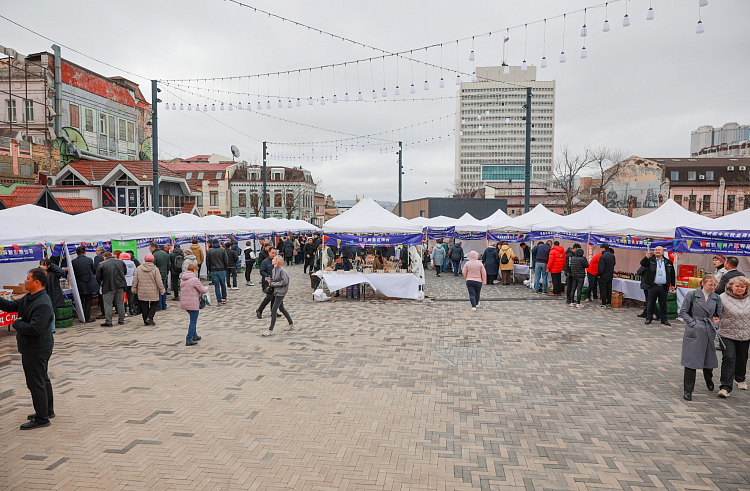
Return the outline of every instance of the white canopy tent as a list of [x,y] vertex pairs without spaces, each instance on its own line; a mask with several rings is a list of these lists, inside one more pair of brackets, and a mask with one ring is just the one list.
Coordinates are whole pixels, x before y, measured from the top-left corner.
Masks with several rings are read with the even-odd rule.
[[487,225],[482,223],[467,212],[454,222],[453,226],[455,227],[456,232],[487,232]]
[[22,244],[51,242],[52,243],[61,243],[66,241],[70,243],[106,241],[111,239],[110,232],[98,229],[90,224],[76,224],[73,216],[31,204],[0,210],[0,229],[3,233],[0,237],[0,244]]
[[407,234],[422,233],[423,226],[419,224],[398,216],[384,209],[371,198],[366,198],[342,214],[326,222],[323,227],[323,233],[349,233],[372,234]]
[[592,233],[592,228],[620,222],[622,227],[625,223],[634,219],[618,214],[614,213],[607,209],[595,200],[583,209],[570,215],[555,218],[554,220],[543,222],[532,225],[532,231],[539,231],[569,233]]
[[592,234],[644,237],[666,237],[671,238],[675,236],[675,229],[680,226],[693,227],[702,226],[703,223],[710,224],[713,220],[689,211],[672,200],[670,198],[657,209],[649,214],[619,222],[592,226]]
[[702,218],[702,221],[692,224],[682,224],[678,226],[689,227],[695,229],[707,231],[750,231],[750,209],[746,209],[741,211],[714,219],[707,219],[696,214],[688,212],[692,215]]
[[131,239],[161,237],[173,235],[173,231],[162,222],[150,219],[140,219],[101,208],[99,208],[72,217],[77,226],[82,228],[89,227],[93,227],[103,233],[107,233],[111,239],[129,240]]
[[560,216],[549,210],[540,203],[535,208],[524,214],[517,217],[489,224],[488,229],[494,232],[530,232],[535,225],[553,220],[557,220]]
[[499,209],[488,217],[479,222],[484,225],[489,227],[489,225],[506,220],[509,220],[510,218],[506,213]]

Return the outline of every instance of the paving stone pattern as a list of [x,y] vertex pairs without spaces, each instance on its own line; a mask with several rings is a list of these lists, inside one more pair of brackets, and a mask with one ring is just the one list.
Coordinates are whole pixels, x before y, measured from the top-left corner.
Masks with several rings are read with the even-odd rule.
[[698,382],[693,402],[682,401],[682,368],[678,365],[683,327],[644,326],[633,309],[569,308],[564,301],[536,295],[523,286],[485,286],[479,311],[471,312],[462,278],[428,272],[425,302],[390,300],[369,293],[366,302],[339,297],[325,303],[313,303],[309,279],[294,265],[286,305],[300,329],[285,334],[281,317],[274,337],[259,336],[268,326],[269,310],[260,321],[253,314],[263,295],[257,286],[229,292],[229,305],[201,310],[198,332],[203,338],[196,347],[185,347],[188,315],[174,302],[156,316],[157,326],[145,328],[139,318],[128,317],[125,326],[76,325],[58,332],[49,372],[54,385],[56,417],[49,428],[19,431],[32,409],[13,335],[0,334],[0,490],[90,489],[137,490],[390,489],[409,490],[634,489],[750,489],[750,393],[736,389],[728,400],[720,400]]

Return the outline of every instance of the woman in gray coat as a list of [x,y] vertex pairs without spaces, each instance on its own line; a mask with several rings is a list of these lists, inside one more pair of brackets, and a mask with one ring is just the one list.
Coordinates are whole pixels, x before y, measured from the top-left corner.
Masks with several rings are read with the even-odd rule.
[[441,242],[437,242],[434,247],[432,254],[432,259],[436,272],[436,276],[439,277],[442,268],[446,259],[446,252]]
[[278,254],[273,260],[274,266],[269,284],[269,288],[273,288],[273,292],[274,298],[271,311],[271,323],[269,329],[261,334],[264,336],[272,336],[277,316],[277,311],[280,311],[288,321],[288,326],[283,327],[285,331],[292,331],[295,327],[291,317],[283,305],[284,298],[289,289],[289,278],[284,268],[284,258]]
[[683,337],[681,364],[685,367],[684,374],[684,399],[690,401],[695,384],[696,374],[696,369],[702,369],[709,392],[715,388],[712,379],[713,369],[718,367],[718,360],[716,355],[715,344],[716,335],[722,315],[722,306],[720,298],[714,291],[717,285],[716,278],[707,274],[702,280],[700,288],[687,295],[679,311],[679,316],[686,321],[685,331]]

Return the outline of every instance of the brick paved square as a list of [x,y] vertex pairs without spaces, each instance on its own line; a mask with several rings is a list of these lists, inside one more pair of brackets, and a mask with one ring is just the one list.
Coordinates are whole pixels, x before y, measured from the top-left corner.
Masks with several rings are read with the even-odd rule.
[[600,489],[750,489],[750,393],[737,390],[725,401],[698,384],[692,403],[682,401],[682,368],[678,365],[683,327],[644,326],[633,309],[570,309],[564,301],[538,296],[523,286],[485,286],[479,311],[471,312],[462,278],[428,272],[425,302],[388,300],[369,293],[366,302],[339,297],[324,303],[315,303],[301,265],[288,268],[292,282],[286,305],[300,329],[283,333],[284,318],[277,323],[278,334],[266,339],[259,334],[268,327],[269,310],[260,321],[253,314],[263,295],[259,286],[229,292],[229,305],[201,310],[197,332],[203,337],[198,346],[186,347],[187,316],[174,301],[154,318],[158,325],[145,328],[139,318],[128,317],[126,325],[109,328],[78,325],[58,332],[49,371],[54,386],[56,417],[48,428],[22,432],[18,428],[32,409],[13,335],[0,334],[0,489],[19,490],[82,489],[174,490],[353,489],[443,490]]

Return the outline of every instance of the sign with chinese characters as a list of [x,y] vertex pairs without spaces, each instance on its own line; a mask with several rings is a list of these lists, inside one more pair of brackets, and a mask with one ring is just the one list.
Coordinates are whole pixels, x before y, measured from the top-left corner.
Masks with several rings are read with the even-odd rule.
[[16,245],[8,246],[0,246],[0,263],[12,263],[28,261],[34,261],[39,262],[43,257],[43,247],[40,243],[36,245],[32,245],[20,246]]
[[673,240],[657,240],[650,238],[642,238],[623,236],[612,236],[591,234],[589,243],[593,246],[597,246],[606,244],[614,248],[637,250],[652,250],[659,245],[668,251],[674,251],[674,244]]
[[368,246],[373,247],[382,246],[387,247],[401,244],[414,245],[421,244],[423,235],[420,233],[415,234],[383,235],[380,236],[372,235],[356,235],[334,234],[329,234],[325,236],[325,244],[337,246]]

